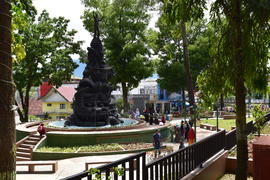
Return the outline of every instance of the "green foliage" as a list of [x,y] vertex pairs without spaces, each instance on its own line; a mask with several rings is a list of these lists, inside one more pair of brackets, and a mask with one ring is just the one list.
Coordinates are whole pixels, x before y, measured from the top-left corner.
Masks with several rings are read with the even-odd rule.
[[[156,41],[156,45],[154,49],[155,53],[159,55],[159,60],[156,66],[159,77],[160,77],[158,81],[163,89],[164,88],[172,92],[177,91],[183,88],[186,88],[186,75],[183,62],[183,54],[181,44],[181,33],[179,33],[179,22],[174,25],[168,25],[166,19],[163,14],[159,19],[157,25],[159,28],[159,32],[157,32]],[[204,20],[191,24],[193,25],[188,25],[188,38],[189,42],[190,62],[192,76],[195,81],[193,83],[195,84],[197,76],[202,72],[210,62],[210,56],[209,52],[210,48],[210,43],[208,39],[209,34],[211,33],[211,29],[207,27],[205,19]]]
[[[101,173],[99,169],[93,168],[91,168],[88,170],[89,174],[90,175],[94,175],[94,180],[101,180],[104,175],[101,175]],[[125,171],[125,168],[123,167],[113,167],[113,170],[115,174],[119,176],[123,176]],[[111,176],[108,176],[110,177],[106,177],[109,179],[111,179]]]
[[63,152],[67,153],[76,152],[78,148],[79,147],[49,147],[45,146],[45,147],[38,148],[37,151],[38,152]]
[[77,152],[75,151],[82,152],[99,152],[116,151],[123,150],[123,149],[120,144],[114,143],[110,144],[101,144],[85,146],[81,146],[67,147],[42,147],[38,149],[37,150],[37,151],[42,152]]
[[258,133],[259,137],[260,135],[260,133],[264,126],[263,127],[263,122],[264,122],[266,118],[265,116],[269,110],[270,109],[263,110],[261,107],[262,104],[261,104],[254,106],[254,108],[252,110],[252,115],[255,119],[255,124],[254,124]]
[[117,106],[118,113],[121,113],[124,108],[124,105],[123,98],[119,98],[116,103],[116,108]]
[[[75,30],[67,30],[69,20],[62,17],[54,18],[50,18],[48,12],[43,11],[38,18],[23,15],[20,19],[21,14],[19,10],[16,9],[19,7],[14,7],[16,16],[13,27],[19,31],[14,35],[24,49],[25,54],[20,56],[16,54],[16,58],[13,65],[14,74],[13,75],[16,86],[20,96],[24,114],[19,112],[21,121],[28,121],[28,106],[29,94],[31,87],[40,85],[44,80],[48,80],[49,83],[59,86],[65,81],[69,80],[73,72],[77,65],[71,58],[71,54],[79,54],[81,51],[80,46],[82,42],[74,42]],[[19,14],[16,14],[17,10]]]
[[29,121],[42,121],[42,119],[34,115],[29,115],[29,119],[28,117]]
[[88,171],[89,173],[89,175],[94,175],[94,180],[101,180],[101,173],[99,169],[94,168],[90,168]]
[[116,74],[112,77],[111,82],[115,84],[121,83],[123,92],[125,107],[127,107],[127,92],[136,86],[137,88],[139,81],[152,75],[153,67],[149,57],[150,53],[147,44],[147,39],[145,36],[146,29],[149,22],[149,16],[147,13],[151,3],[145,0],[112,0],[114,1],[103,0],[96,3],[92,3],[91,0],[84,0],[85,9],[84,14],[82,17],[84,25],[89,32],[93,32],[93,12],[98,13],[101,18],[100,25],[100,32],[104,41],[106,61],[114,68]]
[[165,3],[164,10],[166,13],[170,22],[181,22],[179,21],[188,22],[194,20],[202,19],[204,15],[204,11],[206,8],[206,0],[164,0]]

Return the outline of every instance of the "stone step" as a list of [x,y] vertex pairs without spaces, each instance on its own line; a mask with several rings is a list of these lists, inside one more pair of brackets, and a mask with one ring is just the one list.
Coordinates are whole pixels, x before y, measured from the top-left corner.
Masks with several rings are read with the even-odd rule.
[[31,159],[32,158],[26,157],[22,157],[16,156],[16,161],[30,161]]
[[38,137],[34,137],[30,136],[27,140],[36,141],[40,141],[40,138]]
[[35,145],[39,142],[38,141],[26,140],[25,139],[24,144],[28,144]]
[[16,155],[18,157],[24,157],[31,158],[31,153],[22,152],[18,152],[17,150]]
[[34,147],[34,145],[30,144],[24,144],[26,143],[22,144],[18,147],[27,148],[33,149]]
[[17,147],[16,151],[17,149],[17,152],[21,152],[32,153],[32,149],[30,148]]
[[44,137],[45,136],[41,136],[38,134],[32,134],[28,137],[34,137],[40,139]]

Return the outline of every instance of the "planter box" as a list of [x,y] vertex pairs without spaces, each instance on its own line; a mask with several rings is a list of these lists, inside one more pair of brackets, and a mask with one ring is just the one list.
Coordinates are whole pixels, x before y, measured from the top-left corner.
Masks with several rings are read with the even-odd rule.
[[[226,173],[231,173],[235,174],[236,170],[236,165],[237,167],[236,163],[237,161],[236,157],[227,157],[226,162]],[[253,176],[254,173],[253,168],[253,159],[249,159],[248,162],[248,175]]]
[[260,136],[253,144],[253,150],[254,168],[254,180],[262,180],[269,179],[270,159],[270,136]]

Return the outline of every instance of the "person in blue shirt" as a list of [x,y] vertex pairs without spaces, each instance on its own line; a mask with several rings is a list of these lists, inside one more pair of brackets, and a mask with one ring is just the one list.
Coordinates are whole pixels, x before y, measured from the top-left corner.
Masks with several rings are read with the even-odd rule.
[[155,149],[155,158],[159,157],[157,156],[161,154],[160,147],[161,149],[161,144],[160,140],[161,142],[161,137],[159,129],[156,129],[155,133],[153,135],[153,145]]

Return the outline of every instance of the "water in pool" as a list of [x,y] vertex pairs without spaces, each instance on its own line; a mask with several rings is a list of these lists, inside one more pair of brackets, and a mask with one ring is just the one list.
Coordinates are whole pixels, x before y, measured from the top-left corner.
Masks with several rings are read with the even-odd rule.
[[115,125],[109,125],[98,127],[92,127],[88,126],[90,127],[73,126],[64,127],[65,120],[55,121],[49,123],[49,127],[50,126],[57,128],[62,128],[77,129],[81,129],[98,128],[104,128],[117,127],[121,127],[137,124],[138,122],[138,121],[130,119],[126,119],[120,118],[125,122]]

